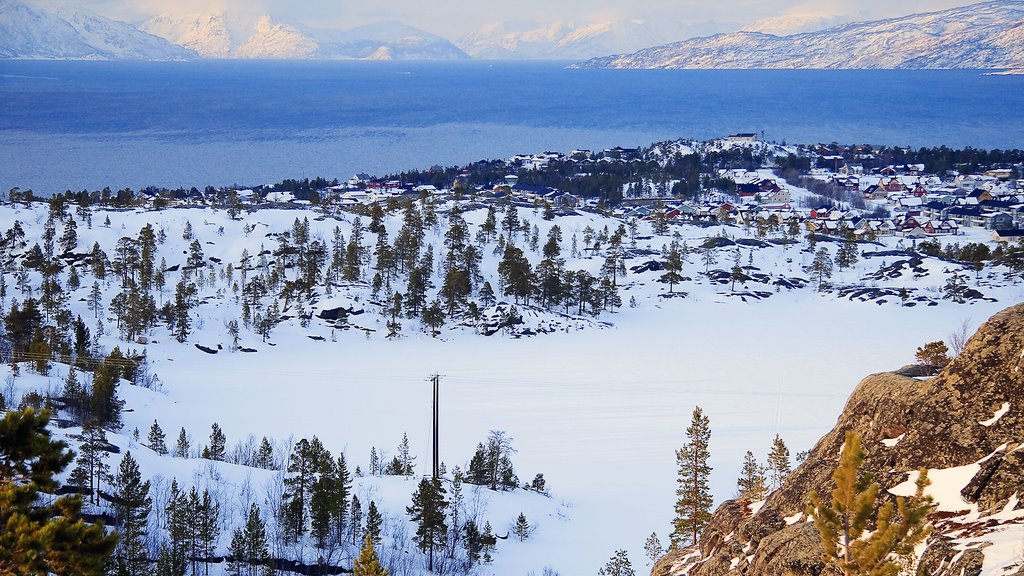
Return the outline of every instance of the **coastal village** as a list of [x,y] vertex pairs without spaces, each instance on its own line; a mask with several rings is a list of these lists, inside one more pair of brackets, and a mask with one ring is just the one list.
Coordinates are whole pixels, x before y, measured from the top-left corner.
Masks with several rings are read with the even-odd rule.
[[[878,165],[876,155],[861,149],[851,156],[849,149],[835,144],[806,147],[782,146],[761,142],[754,133],[743,133],[707,143],[679,142],[669,144],[690,153],[702,146],[722,150],[750,150],[766,152],[766,167],[720,168],[713,174],[701,174],[702,182],[726,183],[723,188],[702,189],[699,195],[686,199],[671,193],[677,181],[645,179],[642,169],[659,156],[658,146],[648,150],[617,147],[600,151],[582,150],[515,155],[503,161],[484,161],[456,170],[435,165],[418,179],[379,177],[359,172],[344,182],[319,180],[323,185],[303,195],[282,185],[238,189],[214,188],[169,194],[166,190],[148,189],[142,193],[143,199],[177,205],[210,203],[229,194],[245,205],[319,205],[330,208],[358,209],[376,203],[384,205],[425,196],[470,198],[483,203],[512,202],[525,206],[548,206],[562,214],[588,210],[627,220],[704,223],[730,223],[839,236],[851,234],[862,240],[894,235],[914,240],[940,236],[958,236],[969,230],[989,230],[994,241],[1005,242],[1024,239],[1024,179],[1021,164],[986,166],[973,173],[950,169],[941,174],[927,172],[924,163]],[[573,177],[596,175],[610,168],[631,167],[636,178],[616,194],[586,197],[549,186],[524,183],[524,175],[542,173],[554,167],[574,169]],[[772,162],[787,155],[805,158],[808,168],[799,172],[797,185],[786,181]],[[482,164],[491,175],[500,169],[505,174],[484,184],[471,183]],[[831,198],[808,191],[808,183],[831,189]]]

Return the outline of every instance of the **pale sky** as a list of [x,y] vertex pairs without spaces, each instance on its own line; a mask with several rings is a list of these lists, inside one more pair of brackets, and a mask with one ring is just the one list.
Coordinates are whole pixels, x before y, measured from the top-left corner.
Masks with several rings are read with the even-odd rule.
[[345,29],[376,22],[396,20],[454,40],[488,23],[497,22],[511,23],[521,28],[562,20],[577,22],[592,22],[623,19],[640,20],[683,31],[690,36],[736,30],[762,19],[782,15],[811,16],[852,21],[893,17],[919,12],[933,11],[975,3],[971,0],[609,0],[500,0],[135,0],[28,0],[42,6],[71,5],[90,9],[104,16],[124,20],[141,20],[153,15],[225,12],[249,16],[270,15],[276,22]]

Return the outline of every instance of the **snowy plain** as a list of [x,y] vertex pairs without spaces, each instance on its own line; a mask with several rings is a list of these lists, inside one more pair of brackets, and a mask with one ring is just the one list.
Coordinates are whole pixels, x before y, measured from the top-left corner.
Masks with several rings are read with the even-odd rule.
[[[748,448],[763,460],[775,434],[781,434],[793,454],[807,449],[834,424],[849,393],[863,376],[912,363],[917,345],[946,338],[966,319],[975,327],[997,311],[1024,299],[1020,283],[992,281],[981,291],[997,300],[958,304],[940,300],[939,291],[953,265],[928,259],[928,277],[900,279],[937,299],[938,306],[901,307],[898,300],[884,303],[850,301],[812,288],[772,290],[768,299],[745,301],[704,277],[698,254],[692,254],[682,273],[695,279],[675,286],[689,296],[669,299],[655,272],[627,276],[620,287],[623,301],[637,301],[599,319],[613,325],[512,339],[501,332],[489,337],[448,326],[434,339],[415,321],[405,321],[401,339],[384,339],[384,316],[374,313],[352,317],[352,323],[376,331],[334,330],[314,317],[307,329],[293,319],[275,328],[268,342],[243,329],[241,343],[258,353],[230,353],[226,322],[239,314],[236,300],[223,286],[200,288],[208,300],[197,309],[193,335],[178,344],[163,328],[155,328],[146,346],[118,342],[110,321],[102,346],[144,349],[162,387],[156,391],[122,385],[125,428],[111,440],[136,455],[145,474],[216,487],[238,503],[231,522],[236,522],[247,498],[260,501],[267,485],[279,480],[274,473],[195,459],[161,457],[129,438],[135,427],[144,435],[156,418],[171,441],[182,426],[201,445],[217,421],[231,444],[251,434],[281,441],[316,436],[333,452],[345,451],[351,467],[367,468],[371,446],[393,455],[404,431],[409,434],[419,474],[430,468],[430,374],[441,373],[441,460],[464,467],[489,430],[504,430],[514,439],[516,471],[524,482],[543,472],[551,497],[520,491],[498,494],[482,490],[477,498],[499,535],[523,511],[537,531],[527,542],[501,541],[494,560],[479,573],[506,576],[540,573],[547,566],[565,575],[594,574],[617,549],[626,548],[639,572],[646,571],[642,542],[653,531],[666,543],[675,499],[675,450],[683,444],[692,409],[699,405],[711,420],[712,485],[716,503],[733,496],[743,454]],[[190,221],[207,255],[237,264],[243,247],[253,254],[277,244],[265,233],[290,229],[294,218],[310,217],[311,236],[329,240],[336,224],[348,238],[352,215],[317,220],[313,210],[260,210],[231,221],[223,210],[172,209],[161,211],[96,211],[91,229],[79,222],[79,247],[112,246],[120,236],[134,236],[147,222],[166,230],[167,242],[159,248],[168,265],[183,263],[188,245],[180,231]],[[740,260],[773,275],[802,276],[811,256],[795,245],[740,250]],[[392,478],[358,478],[355,493],[374,498],[393,521],[402,521],[415,480]],[[542,239],[553,223],[563,228],[563,253],[569,253],[569,239],[587,226],[617,228],[618,220],[587,213],[544,222],[538,212],[522,207],[519,215],[538,225]],[[29,247],[39,238],[46,212],[42,204],[30,209],[0,206],[0,229],[20,220],[27,227]],[[746,236],[743,227],[671,226],[691,248],[713,235]],[[14,381],[19,389],[59,389],[66,369],[57,367],[48,378],[25,372]],[[314,312],[346,296],[371,311],[367,288],[347,287],[311,306]],[[882,263],[863,257],[852,269],[835,273],[834,283],[855,283]],[[644,222],[638,246],[659,250],[672,238],[655,236]],[[92,319],[83,301],[91,279],[70,300],[75,312]],[[604,258],[570,258],[567,267],[597,270]],[[484,276],[497,286],[492,246],[484,250]],[[722,248],[715,267],[729,269],[736,248]],[[472,233],[483,219],[482,209],[465,214]],[[387,219],[391,239],[400,227],[400,214]],[[213,356],[198,350],[194,344],[224,349]],[[442,238],[428,233],[427,241],[439,251]],[[985,240],[985,233],[955,241]],[[895,248],[896,237],[880,241]]]

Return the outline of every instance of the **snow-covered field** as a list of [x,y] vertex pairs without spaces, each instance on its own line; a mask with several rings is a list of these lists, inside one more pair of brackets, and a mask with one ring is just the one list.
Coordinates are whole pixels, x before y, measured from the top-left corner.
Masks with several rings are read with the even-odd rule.
[[[1024,299],[1024,287],[995,270],[981,291],[995,300],[958,305],[941,299],[939,289],[957,265],[928,259],[926,276],[881,282],[860,280],[886,259],[862,257],[852,269],[836,273],[832,283],[913,287],[938,302],[936,306],[901,307],[898,298],[883,303],[851,301],[813,288],[789,289],[751,283],[735,292],[755,289],[769,294],[763,299],[736,297],[728,285],[709,282],[698,253],[691,253],[682,273],[694,279],[675,286],[686,298],[663,298],[667,285],[656,282],[661,271],[627,275],[620,286],[624,307],[598,318],[611,326],[515,338],[503,333],[488,337],[448,326],[434,339],[415,321],[405,320],[401,339],[384,339],[386,317],[375,312],[366,287],[340,288],[311,308],[316,311],[339,301],[356,302],[369,313],[351,318],[352,324],[376,331],[334,330],[315,317],[305,329],[295,318],[276,327],[267,342],[243,328],[241,343],[257,353],[230,352],[226,321],[239,316],[239,305],[221,280],[200,290],[209,299],[194,312],[194,331],[185,343],[177,343],[162,326],[152,330],[148,345],[118,343],[111,321],[100,344],[144,349],[162,386],[158,391],[123,386],[125,428],[111,441],[132,451],[146,474],[214,486],[238,506],[227,521],[237,522],[246,497],[261,502],[265,484],[280,481],[272,472],[204,461],[160,457],[129,438],[134,427],[144,436],[156,417],[171,443],[183,426],[197,444],[204,444],[215,421],[227,435],[229,446],[251,434],[283,441],[317,435],[331,452],[345,451],[351,467],[367,469],[371,447],[393,454],[407,431],[420,474],[430,467],[431,374],[441,373],[441,457],[448,467],[465,466],[489,430],[504,430],[514,438],[514,464],[522,482],[544,473],[551,495],[479,492],[494,530],[503,535],[521,511],[537,529],[526,542],[500,541],[494,562],[480,573],[519,576],[550,567],[564,575],[594,574],[618,548],[627,548],[635,566],[644,571],[643,541],[653,530],[666,543],[675,495],[675,449],[683,445],[692,407],[699,405],[710,418],[714,494],[717,502],[733,496],[743,454],[748,448],[763,459],[775,434],[780,434],[794,454],[807,448],[834,423],[849,393],[862,376],[912,363],[916,346],[948,337],[966,318],[974,328],[993,313]],[[146,222],[166,231],[167,241],[158,249],[169,265],[184,263],[188,245],[181,232],[187,219],[203,243],[204,254],[237,265],[243,248],[254,254],[277,243],[265,233],[290,229],[295,217],[309,216],[312,236],[329,242],[336,224],[348,238],[352,215],[316,220],[314,211],[261,210],[231,221],[223,210],[175,209],[161,211],[94,212],[91,230],[79,221],[79,251],[98,241],[111,249],[120,236],[135,236]],[[794,245],[739,249],[739,261],[772,276],[802,277],[813,256]],[[373,499],[393,518],[402,521],[415,481],[394,477],[358,479],[356,493]],[[552,222],[562,227],[564,256],[574,232],[582,245],[583,227],[616,229],[618,221],[591,214],[560,217],[550,223],[525,207],[519,214],[538,226],[542,242]],[[0,230],[22,221],[31,247],[42,231],[46,207],[18,208],[0,206]],[[746,236],[742,227],[671,226],[692,249],[712,235]],[[20,392],[32,387],[59,389],[66,369],[58,366],[47,378],[24,371],[14,382]],[[73,310],[94,323],[84,301],[93,280],[89,277],[69,301]],[[493,244],[484,249],[483,273],[497,289]],[[718,248],[718,269],[731,269],[737,247]],[[567,267],[598,270],[604,258],[568,259]],[[672,238],[652,236],[637,243],[659,251]],[[483,209],[465,214],[472,233],[483,219]],[[401,226],[400,213],[387,221],[391,239]],[[978,232],[955,241],[985,241],[987,234]],[[426,242],[441,250],[442,238],[428,233]],[[651,256],[627,261],[627,268],[660,257]],[[212,356],[194,344],[224,349]],[[8,270],[9,299],[16,282]],[[648,224],[642,223],[641,236],[651,236]],[[894,249],[897,238],[880,241]],[[526,250],[534,265],[541,256]],[[117,294],[116,280],[105,296]],[[11,373],[3,366],[0,382]]]

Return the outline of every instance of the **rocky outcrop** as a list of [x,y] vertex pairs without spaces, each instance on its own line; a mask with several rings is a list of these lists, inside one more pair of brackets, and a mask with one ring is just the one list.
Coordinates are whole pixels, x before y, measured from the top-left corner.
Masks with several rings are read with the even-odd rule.
[[[658,562],[654,574],[689,574],[694,576],[747,575],[817,575],[823,573],[820,542],[813,525],[802,516],[810,492],[829,493],[833,487],[832,478],[847,430],[859,433],[868,454],[863,465],[887,491],[906,481],[910,472],[924,468],[932,470],[933,480],[946,470],[958,467],[972,477],[962,487],[959,500],[945,492],[932,519],[936,529],[918,562],[930,575],[978,576],[989,546],[985,536],[1024,523],[1024,511],[1016,512],[1017,496],[1024,496],[1024,451],[1016,452],[1024,435],[1024,305],[1018,305],[993,316],[970,340],[961,354],[934,378],[922,379],[891,373],[874,374],[860,382],[848,400],[836,426],[816,444],[807,457],[753,515],[744,501],[724,502],[701,537],[698,554],[693,550],[680,550]],[[1008,568],[1017,559],[1010,557],[1004,561]]]

